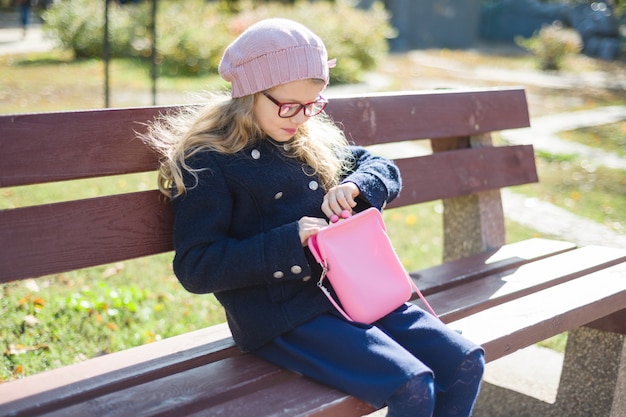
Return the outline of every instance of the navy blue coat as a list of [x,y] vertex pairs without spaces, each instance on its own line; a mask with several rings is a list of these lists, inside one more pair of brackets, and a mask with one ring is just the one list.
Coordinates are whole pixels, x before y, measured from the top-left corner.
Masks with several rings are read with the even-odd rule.
[[[297,221],[304,216],[326,218],[320,209],[325,191],[316,177],[306,173],[307,167],[283,154],[281,145],[267,139],[235,154],[224,154],[208,151],[199,152],[189,162],[193,168],[203,168],[196,184],[190,176],[186,176],[187,193],[173,200],[175,219],[174,239],[175,247],[174,270],[181,284],[189,291],[195,293],[213,293],[224,307],[231,332],[238,347],[244,351],[254,350],[281,334],[333,308],[316,284],[321,271],[308,249],[301,246]],[[355,183],[361,191],[356,212],[372,206],[380,209],[399,193],[401,183],[398,168],[387,159],[374,156],[363,148],[350,147],[356,161],[355,169],[342,180]]]

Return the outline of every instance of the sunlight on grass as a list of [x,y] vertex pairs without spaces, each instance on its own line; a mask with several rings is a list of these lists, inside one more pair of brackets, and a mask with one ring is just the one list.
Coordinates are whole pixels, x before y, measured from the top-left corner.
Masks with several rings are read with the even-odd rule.
[[1,190],[0,209],[13,208],[59,202],[108,195],[112,195],[153,189],[157,189],[157,172],[144,172],[146,173],[131,174],[101,178],[85,179],[7,188]]
[[515,191],[530,196],[536,197],[604,225],[619,233],[626,233],[626,176],[622,170],[594,166],[588,162],[575,156],[564,157],[551,155],[543,153],[536,160],[540,179],[539,183],[515,187]]
[[441,263],[442,255],[442,229],[441,202],[432,202],[389,210],[383,212],[388,233],[401,261],[409,271],[421,269]]
[[587,146],[601,149],[607,152],[613,152],[622,157],[626,157],[626,120],[611,124],[597,126],[593,126],[560,132],[558,136],[563,139],[579,143]]
[[0,313],[3,318],[0,328],[3,353],[0,357],[0,381],[26,376],[100,355],[148,343],[226,321],[223,310],[213,295],[198,296],[186,292],[174,277],[171,266],[172,253],[159,255],[24,281],[0,285]]
[[[105,75],[104,64],[99,60],[73,60],[71,53],[60,51],[19,55],[0,56],[0,65],[3,75],[0,79],[0,114],[87,109],[104,108],[105,89],[104,85]],[[151,104],[151,83],[148,65],[135,59],[116,59],[110,63],[110,107],[121,107],[146,106]],[[180,104],[194,101],[194,93],[202,90],[223,88],[224,82],[217,74],[209,77],[179,77],[175,78],[163,77],[157,80],[158,104]],[[53,73],[54,78],[52,83],[50,78]]]
[[565,352],[567,341],[567,332],[565,332],[550,338],[536,344],[539,346],[551,349],[561,353]]

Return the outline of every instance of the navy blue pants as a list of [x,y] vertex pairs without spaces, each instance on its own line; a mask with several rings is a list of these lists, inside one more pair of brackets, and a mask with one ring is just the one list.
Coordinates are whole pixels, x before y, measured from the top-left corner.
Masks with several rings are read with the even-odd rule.
[[[484,366],[482,349],[445,325],[436,318],[414,305],[408,303],[371,325],[348,322],[339,315],[327,314],[318,317],[277,338],[256,351],[259,356],[271,362],[343,391],[367,402],[376,407],[389,406],[389,415],[436,416],[453,415],[466,416],[470,414],[477,394]],[[429,404],[419,406],[420,413],[411,410],[410,401],[424,401]]]

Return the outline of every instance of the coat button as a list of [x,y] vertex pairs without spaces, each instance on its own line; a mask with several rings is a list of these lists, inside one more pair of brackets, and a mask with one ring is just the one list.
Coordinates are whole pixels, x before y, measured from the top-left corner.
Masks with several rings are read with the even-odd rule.
[[252,158],[257,160],[259,159],[261,155],[259,150],[257,149],[253,149],[251,152],[251,154]]
[[318,182],[313,180],[309,184],[309,188],[314,191],[318,189],[319,187],[319,186]]
[[293,265],[291,268],[291,272],[296,275],[301,273],[302,272],[302,268],[298,265]]
[[281,198],[282,198],[283,194],[283,192],[277,192],[274,197],[275,200],[277,200]]
[[309,276],[307,276],[303,278],[302,277],[302,282],[306,282],[310,280],[311,278],[310,274]]
[[284,273],[281,271],[276,271],[273,273],[273,277],[277,279],[283,278],[284,277]]

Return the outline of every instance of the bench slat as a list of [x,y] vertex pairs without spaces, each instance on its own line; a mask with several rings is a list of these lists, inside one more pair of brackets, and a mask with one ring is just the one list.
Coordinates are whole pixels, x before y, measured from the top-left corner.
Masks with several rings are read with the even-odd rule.
[[[124,390],[86,401],[50,414],[48,416],[98,416],[119,417],[149,415],[156,416],[219,415],[245,417],[256,417],[260,415],[268,415],[289,417],[300,415],[311,410],[322,409],[333,403],[347,398],[346,394],[321,385],[283,369],[279,368],[252,355],[243,355],[191,369],[183,373],[175,374]],[[209,408],[211,413],[202,412]],[[353,411],[354,416],[360,415]]]
[[501,304],[533,292],[537,292],[544,289],[626,261],[626,251],[617,249],[593,246],[588,246],[536,261],[511,270],[505,271],[463,284],[445,291],[430,295],[428,300],[431,305],[441,316],[447,322],[457,320],[493,306]]
[[18,415],[40,414],[65,407],[85,399],[103,395],[205,364],[242,354],[235,346],[228,328],[225,323],[165,339],[161,341],[136,347],[71,365],[30,376],[26,379],[15,380],[8,384],[0,384],[0,416],[18,412]]
[[582,326],[592,321],[622,310],[626,304],[626,262],[614,266],[502,304],[450,323],[450,327],[462,329],[465,336],[485,347],[487,361],[494,360],[559,333]]
[[516,88],[504,89],[497,88],[489,90],[444,90],[417,92],[375,94],[364,96],[354,96],[343,98],[333,98],[327,107],[327,112],[334,120],[342,125],[348,137],[363,145],[369,145],[416,139],[430,139],[467,136],[469,131],[474,135],[489,132],[530,126],[527,103],[524,88]]
[[575,249],[576,245],[570,242],[560,241],[538,238],[534,238],[509,244],[496,249],[486,251],[482,253],[437,265],[426,269],[410,273],[422,293],[427,296],[483,277],[487,275],[517,268],[525,264]]
[[6,245],[0,253],[0,264],[3,270],[0,276],[0,282],[45,275],[170,251],[173,245],[172,233],[173,229],[171,206],[165,202],[157,190],[147,191],[0,211],[0,234],[11,245]]
[[[288,373],[291,378],[286,378],[273,385],[266,385],[254,384],[247,395],[233,399],[209,410],[203,410],[189,415],[194,417],[219,415],[228,416],[255,417],[262,415],[276,417],[338,417],[360,417],[376,410],[370,405],[346,394],[303,377],[299,378],[292,378],[294,374]],[[175,413],[165,415],[179,415],[177,409]]]
[[604,331],[618,333],[626,335],[626,308],[609,316],[593,322],[588,324],[587,326],[593,328]]
[[394,160],[402,172],[403,184],[402,191],[397,199],[389,204],[390,208],[446,198],[456,197],[504,187],[529,183],[538,181],[535,164],[533,147],[529,145],[520,146],[472,148],[438,153],[420,157]]
[[135,131],[143,131],[145,127],[140,122],[149,120],[166,108],[153,107],[134,109],[116,109],[34,114],[0,116],[0,149],[0,187],[34,184],[128,173],[151,171],[157,168],[156,156],[136,137]]
[[294,379],[295,375],[248,355],[243,355],[196,367],[185,372],[171,375],[107,395],[88,400],[51,414],[57,416],[103,416],[116,417],[148,415],[167,415],[168,410],[172,414],[183,416],[189,412],[199,411],[196,407],[215,408],[232,398],[245,397],[258,385],[274,385],[285,379]]
[[[152,119],[161,112],[167,111],[169,107],[150,107],[134,109],[116,109],[0,116],[0,149],[0,187],[34,184],[65,180],[150,171],[157,168],[155,155],[138,140],[135,133],[145,131],[144,123]],[[474,134],[530,126],[524,89],[508,89],[416,92],[385,96],[373,94],[356,98],[335,98],[328,107],[328,113],[345,127],[346,134],[362,145],[412,139],[464,136],[470,131]]]

